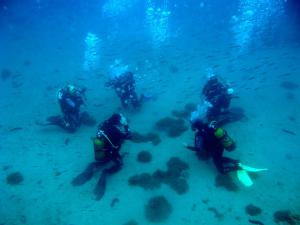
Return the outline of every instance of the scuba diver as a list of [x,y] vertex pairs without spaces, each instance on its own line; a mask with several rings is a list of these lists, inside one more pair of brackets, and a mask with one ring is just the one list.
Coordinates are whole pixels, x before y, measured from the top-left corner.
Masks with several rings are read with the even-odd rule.
[[94,190],[94,194],[96,195],[96,200],[100,200],[103,196],[105,192],[106,183],[106,179],[107,175],[113,174],[117,172],[121,169],[123,164],[122,157],[120,153],[121,146],[125,139],[131,139],[131,134],[126,118],[121,114],[115,113],[108,119],[98,126],[98,128],[95,139],[93,138],[94,153],[94,157],[95,161],[88,165],[86,169],[83,172],[73,179],[72,183],[74,186],[78,186],[82,185],[91,179],[96,171],[100,170],[103,166],[107,165],[102,171],[101,175]]
[[214,73],[212,73],[208,75],[208,79],[206,83],[203,88],[202,93],[204,100],[209,106],[207,112],[207,117],[209,121],[216,120],[218,121],[223,119],[219,117],[225,116],[230,105],[231,99],[234,98],[233,94],[234,90],[226,83],[221,81],[221,79],[217,77]]
[[93,126],[96,124],[96,120],[86,111],[80,113],[80,106],[86,102],[85,92],[86,88],[82,88],[71,85],[68,85],[58,90],[57,99],[60,105],[61,110],[64,115],[49,116],[46,120],[46,122],[35,121],[36,125],[43,126],[52,126],[50,125],[58,126],[69,132],[75,132],[78,127],[82,124],[89,126]]
[[85,103],[86,98],[84,94],[85,94],[86,88],[80,88],[73,85],[67,85],[59,90],[57,95],[57,99],[59,103],[61,110],[63,114],[63,120],[62,120],[60,125],[65,129],[71,132],[73,132],[79,127],[81,122],[80,115],[80,106]]
[[215,165],[217,169],[221,174],[225,174],[232,171],[238,170],[240,164],[239,160],[235,160],[224,156],[223,157],[224,149],[228,151],[233,151],[236,146],[234,141],[230,138],[225,130],[217,125],[216,121],[206,122],[202,120],[197,120],[192,122],[192,130],[196,131],[195,136],[195,141],[194,146],[189,146],[184,143],[185,147],[190,150],[197,152],[197,154],[205,154],[212,158]]
[[128,108],[130,104],[136,109],[140,108],[143,97],[143,95],[139,98],[135,90],[135,81],[133,73],[128,71],[126,71],[112,77],[105,85],[107,87],[112,87],[115,91],[121,101],[121,103],[124,108]]

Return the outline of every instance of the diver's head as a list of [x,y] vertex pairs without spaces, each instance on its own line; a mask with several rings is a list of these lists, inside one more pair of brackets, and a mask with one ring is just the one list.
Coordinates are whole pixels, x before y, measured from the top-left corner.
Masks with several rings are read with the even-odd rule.
[[227,90],[227,94],[232,95],[233,95],[234,91],[234,89],[232,88],[228,88]]
[[74,85],[68,85],[67,88],[68,93],[71,95],[75,95],[76,93],[76,89]]
[[113,125],[119,124],[121,119],[121,115],[117,113],[115,113],[109,118],[109,122]]

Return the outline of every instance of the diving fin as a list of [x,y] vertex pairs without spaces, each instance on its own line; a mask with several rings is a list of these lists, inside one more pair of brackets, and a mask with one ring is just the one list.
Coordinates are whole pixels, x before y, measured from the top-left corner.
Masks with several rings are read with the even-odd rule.
[[84,184],[88,181],[93,177],[94,169],[94,163],[91,163],[86,169],[72,180],[72,185],[75,186],[80,186]]
[[106,177],[107,173],[104,171],[103,171],[100,177],[94,190],[94,194],[96,195],[96,201],[101,200],[105,193],[106,187]]
[[246,170],[237,170],[237,175],[238,179],[244,186],[249,187],[253,185],[253,182],[248,173]]
[[253,182],[251,178],[248,173],[255,173],[268,170],[267,168],[255,168],[241,164],[240,162],[239,165],[238,163],[239,169],[237,171],[237,176],[239,180],[244,186],[249,187],[253,185]]
[[266,168],[255,168],[241,164],[242,163],[239,163],[239,167],[243,170],[244,170],[248,172],[254,173],[269,170]]

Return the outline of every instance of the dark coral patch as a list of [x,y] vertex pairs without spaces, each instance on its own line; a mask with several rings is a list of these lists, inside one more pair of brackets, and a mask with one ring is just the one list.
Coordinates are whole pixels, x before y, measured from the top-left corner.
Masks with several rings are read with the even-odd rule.
[[152,142],[153,145],[158,145],[161,141],[161,140],[158,134],[150,132],[150,133],[143,135],[137,132],[132,132],[132,137],[131,141],[135,143],[139,143]]
[[166,221],[169,217],[172,212],[172,207],[168,200],[163,196],[157,196],[152,198],[151,198],[145,206],[145,216],[148,221],[155,223],[160,223]]
[[291,81],[284,81],[280,83],[280,87],[281,87],[288,90],[294,90],[298,88],[299,86],[299,85]]
[[12,76],[12,72],[8,69],[2,69],[1,74],[1,78],[2,80],[6,80]]
[[150,152],[146,151],[141,151],[137,156],[137,161],[143,163],[148,163],[152,160],[152,156]]
[[23,175],[19,172],[15,172],[10,174],[6,177],[6,180],[7,184],[14,185],[18,185],[22,183],[24,179]]
[[237,185],[233,180],[231,176],[227,174],[225,175],[220,175],[220,174],[216,176],[215,182],[215,186],[218,187],[224,187],[226,190],[234,192],[237,192],[239,189]]
[[245,208],[246,213],[251,216],[256,216],[260,214],[261,214],[262,210],[258,207],[252,204],[248,204]]
[[142,173],[142,174],[131,176],[128,181],[129,185],[134,186],[139,186],[147,190],[151,190],[160,187],[161,183],[154,177],[151,174],[147,173]]
[[138,225],[138,224],[135,220],[131,220],[129,221],[122,225]]
[[299,224],[300,220],[300,215],[292,214],[293,213],[289,210],[278,210],[280,211],[276,211],[273,215],[273,218],[276,223],[282,223],[286,224],[293,225]]
[[169,137],[177,137],[179,136],[189,128],[185,125],[185,121],[184,120],[180,118],[176,119],[168,117],[166,117],[161,119],[156,122],[155,126],[158,130],[165,131]]
[[172,157],[167,163],[167,167],[168,167],[167,171],[160,170],[156,170],[153,174],[145,173],[141,173],[143,174],[133,176],[129,178],[129,184],[132,186],[139,186],[147,190],[148,189],[152,189],[159,188],[162,183],[166,184],[168,186],[179,194],[183,194],[187,192],[189,188],[186,178],[186,176],[182,173],[189,168],[189,165],[178,158],[176,157]]

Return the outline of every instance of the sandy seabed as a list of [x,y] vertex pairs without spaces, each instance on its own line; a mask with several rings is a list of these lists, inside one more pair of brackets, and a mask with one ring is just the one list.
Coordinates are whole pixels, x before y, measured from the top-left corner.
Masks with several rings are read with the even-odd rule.
[[[163,141],[156,147],[150,143],[135,143],[127,141],[122,148],[122,152],[126,152],[123,170],[108,178],[105,196],[101,201],[95,201],[93,191],[99,175],[95,175],[91,181],[80,187],[72,187],[71,180],[93,160],[92,145],[89,138],[95,134],[96,127],[81,127],[75,134],[69,134],[55,127],[38,127],[35,122],[44,120],[48,116],[58,114],[60,110],[54,97],[58,88],[70,81],[88,87],[87,94],[88,101],[85,109],[100,122],[119,109],[119,102],[113,91],[103,87],[104,77],[102,71],[89,75],[83,74],[76,61],[63,63],[59,61],[62,55],[58,55],[58,62],[54,59],[41,63],[39,58],[21,51],[16,60],[16,64],[0,66],[12,70],[12,76],[0,82],[1,93],[0,106],[0,149],[1,153],[0,162],[0,224],[7,225],[29,224],[34,225],[71,225],[118,224],[122,225],[131,220],[143,225],[152,224],[145,219],[144,206],[150,197],[163,195],[169,200],[173,209],[169,218],[161,224],[180,224],[184,225],[209,224],[249,224],[248,219],[260,220],[265,224],[274,224],[273,213],[278,210],[290,210],[296,214],[300,212],[299,143],[299,96],[300,48],[277,48],[263,49],[247,55],[236,57],[228,50],[212,51],[200,47],[188,52],[183,49],[169,47],[165,54],[158,57],[143,55],[129,58],[129,63],[137,75],[137,89],[139,93],[148,92],[156,96],[155,100],[146,102],[139,112],[123,112],[130,120],[131,129],[140,133],[157,132]],[[176,138],[169,138],[162,132],[155,130],[154,125],[156,121],[171,114],[172,110],[182,110],[187,103],[198,103],[201,88],[205,81],[205,70],[210,66],[214,67],[227,80],[231,81],[239,98],[232,101],[232,107],[243,107],[246,116],[242,120],[226,125],[227,130],[237,143],[237,150],[225,154],[241,160],[248,166],[269,168],[254,179],[254,185],[249,188],[241,186],[232,174],[239,188],[236,193],[214,185],[217,172],[212,162],[199,161],[193,153],[182,148],[182,142],[193,143],[193,134],[191,130]],[[173,156],[178,157],[189,164],[188,177],[189,191],[181,196],[165,185],[153,190],[146,190],[128,185],[128,177],[144,172],[152,172],[158,169],[166,169],[166,162]],[[22,172],[25,180],[19,185],[12,186],[6,183],[7,175],[16,171]],[[136,157],[141,150],[150,151],[153,157],[151,163],[145,164],[137,162]],[[250,203],[262,208],[262,213],[254,217],[247,215],[244,208]],[[294,89],[284,88],[281,84],[288,81],[297,85]],[[112,208],[111,203],[115,198],[119,200]],[[30,62],[20,63],[29,58]],[[284,132],[285,129],[296,134]],[[165,57],[168,53],[173,57]]]

